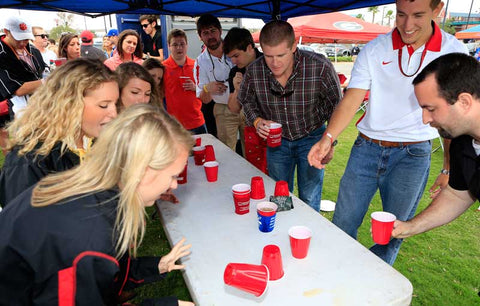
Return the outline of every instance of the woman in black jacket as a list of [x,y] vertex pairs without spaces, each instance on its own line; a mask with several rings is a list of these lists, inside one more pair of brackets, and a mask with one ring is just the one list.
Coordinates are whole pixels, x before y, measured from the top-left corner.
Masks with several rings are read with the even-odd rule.
[[[161,258],[155,257],[136,257],[136,251],[143,237],[145,226],[145,206],[151,206],[166,189],[177,187],[176,177],[184,169],[193,140],[190,134],[176,121],[155,106],[142,104],[128,108],[119,117],[108,124],[80,166],[65,172],[49,175],[18,197],[0,213],[0,305],[28,305],[32,304],[53,305],[115,305],[122,292],[143,284],[162,279],[168,271],[184,268],[174,262],[189,253],[190,245],[184,245],[185,239],[177,243],[170,253]],[[178,301],[173,297],[150,301],[150,305],[194,305],[190,302]]]

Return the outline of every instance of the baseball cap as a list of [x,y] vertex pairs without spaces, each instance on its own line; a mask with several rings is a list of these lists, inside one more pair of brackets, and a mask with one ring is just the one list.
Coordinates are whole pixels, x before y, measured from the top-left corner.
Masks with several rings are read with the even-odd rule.
[[82,41],[83,42],[87,43],[92,41],[94,37],[93,33],[87,30],[83,30],[85,31],[81,32],[80,36]]
[[6,20],[4,28],[10,31],[14,39],[18,41],[29,39],[34,40],[34,38],[30,24],[22,18],[21,18],[17,16],[11,16]]
[[107,34],[106,36],[118,36],[118,34],[119,34],[117,29],[110,29]]

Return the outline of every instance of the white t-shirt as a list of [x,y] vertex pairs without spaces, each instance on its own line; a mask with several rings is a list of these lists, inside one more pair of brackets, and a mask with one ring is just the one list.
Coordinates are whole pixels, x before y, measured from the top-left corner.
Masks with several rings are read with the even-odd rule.
[[57,55],[52,51],[48,49],[45,49],[45,51],[41,53],[43,60],[47,66],[50,66],[50,60],[54,60],[53,61],[57,59]]
[[[389,33],[378,37],[366,45],[359,54],[352,71],[351,80],[347,88],[357,88],[370,90],[369,102],[364,115],[358,122],[357,127],[360,132],[371,138],[380,140],[409,142],[416,141],[424,141],[438,137],[438,130],[422,123],[422,111],[415,96],[412,82],[416,75],[429,63],[443,54],[455,52],[460,52],[468,54],[467,48],[453,36],[444,32],[435,24],[434,34],[426,44],[416,50],[410,56],[408,46],[403,43],[396,29]],[[404,76],[399,68],[398,57],[400,49],[402,49],[401,65],[405,74],[414,76],[408,77]],[[425,48],[427,48],[422,64],[422,54]]]
[[196,93],[198,98],[203,89],[204,85],[214,81],[218,81],[222,82],[227,86],[227,90],[222,95],[212,94],[212,98],[216,103],[227,104],[230,92],[228,79],[230,71],[233,65],[230,59],[225,54],[220,58],[218,58],[208,52],[208,48],[196,58],[194,69],[194,73],[195,83],[197,84]]

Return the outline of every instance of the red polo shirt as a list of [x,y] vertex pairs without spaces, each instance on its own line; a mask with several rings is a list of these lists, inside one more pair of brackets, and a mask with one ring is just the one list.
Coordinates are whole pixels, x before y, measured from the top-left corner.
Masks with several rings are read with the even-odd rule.
[[193,74],[194,60],[187,57],[184,65],[182,66],[177,65],[171,56],[162,63],[166,66],[164,77],[165,96],[168,113],[172,115],[188,130],[190,130],[202,126],[205,122],[201,109],[202,104],[201,100],[196,97],[196,91],[185,91],[183,88],[184,79],[179,77],[188,77],[194,82]]

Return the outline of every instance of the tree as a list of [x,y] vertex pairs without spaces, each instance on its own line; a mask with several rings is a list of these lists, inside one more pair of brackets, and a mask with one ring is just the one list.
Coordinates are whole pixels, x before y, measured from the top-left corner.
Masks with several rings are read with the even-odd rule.
[[56,27],[55,27],[50,30],[50,37],[58,42],[63,32],[64,33],[77,33],[77,31],[69,26],[67,25],[60,25]]
[[357,13],[356,18],[363,20],[364,20],[364,18],[363,14],[358,14]]
[[393,12],[392,10],[388,10],[384,17],[387,19],[388,19],[388,26],[392,26],[389,24],[391,23],[391,19],[395,17],[393,17]]
[[444,31],[450,34],[455,35],[456,31],[455,27],[451,23],[455,21],[454,18],[449,18],[449,20],[448,18],[442,28]]
[[372,14],[372,23],[374,23],[375,18],[375,14],[379,12],[378,6],[372,6],[368,8],[368,12],[371,12]]

